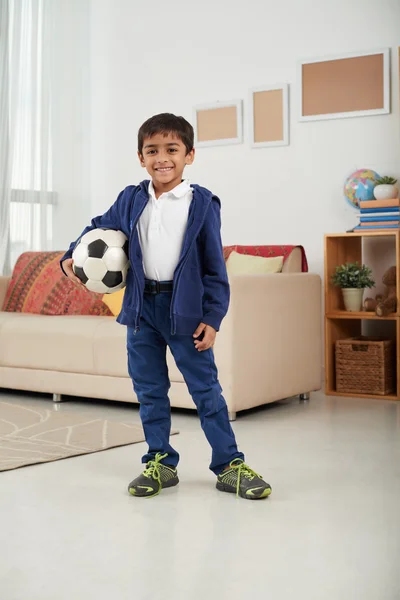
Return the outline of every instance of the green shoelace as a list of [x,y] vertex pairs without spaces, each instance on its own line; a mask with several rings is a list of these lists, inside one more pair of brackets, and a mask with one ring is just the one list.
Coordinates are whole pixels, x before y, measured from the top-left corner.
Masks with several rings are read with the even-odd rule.
[[148,478],[152,478],[158,482],[158,490],[154,495],[159,494],[162,488],[161,479],[160,467],[161,461],[169,455],[167,453],[162,455],[161,453],[157,453],[154,460],[150,460],[147,464],[147,468],[143,471],[143,475]]
[[236,459],[230,463],[230,468],[234,469],[237,473],[237,477],[236,494],[237,498],[239,496],[239,492],[241,480],[242,476],[251,481],[256,477],[262,479],[262,476],[257,473],[250,468],[247,464],[242,461],[236,462],[239,459]]

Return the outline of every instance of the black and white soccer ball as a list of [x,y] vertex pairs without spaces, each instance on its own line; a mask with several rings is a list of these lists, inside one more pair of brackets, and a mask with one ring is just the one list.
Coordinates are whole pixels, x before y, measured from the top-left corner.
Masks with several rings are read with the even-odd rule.
[[126,236],[122,231],[102,228],[96,228],[83,235],[75,247],[72,255],[73,263],[73,271],[89,290],[103,294],[112,293],[121,289],[126,286],[126,278],[129,265],[128,240]]

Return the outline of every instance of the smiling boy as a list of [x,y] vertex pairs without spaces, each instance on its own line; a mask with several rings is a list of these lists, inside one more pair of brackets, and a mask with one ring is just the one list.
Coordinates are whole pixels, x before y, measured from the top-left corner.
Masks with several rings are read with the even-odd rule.
[[[117,321],[127,326],[128,371],[140,404],[140,415],[149,449],[142,460],[147,468],[127,486],[131,495],[138,497],[155,497],[162,489],[179,484],[177,469],[179,454],[170,444],[171,419],[168,392],[170,385],[165,352],[169,347],[197,408],[203,430],[212,449],[211,469],[217,477],[216,488],[221,491],[236,493],[246,499],[267,498],[272,488],[244,462],[244,456],[238,449],[219,382],[212,347],[229,304],[229,288],[220,233],[220,200],[208,190],[182,179],[185,167],[192,164],[195,156],[193,128],[184,118],[165,113],[149,118],[140,128],[138,134],[138,155],[141,166],[146,169],[151,178],[136,186],[129,186],[122,191],[113,206],[103,215],[95,218],[81,235],[96,227],[122,230],[129,238],[130,266],[122,309]],[[67,276],[79,283],[72,270],[72,253],[75,241],[61,260],[62,267]]]

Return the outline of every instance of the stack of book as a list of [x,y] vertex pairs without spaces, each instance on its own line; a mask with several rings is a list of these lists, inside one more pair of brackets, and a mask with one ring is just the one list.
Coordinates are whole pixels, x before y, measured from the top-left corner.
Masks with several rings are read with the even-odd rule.
[[378,200],[360,201],[360,224],[353,229],[355,230],[381,230],[400,229],[400,203],[399,199],[389,199],[385,200]]

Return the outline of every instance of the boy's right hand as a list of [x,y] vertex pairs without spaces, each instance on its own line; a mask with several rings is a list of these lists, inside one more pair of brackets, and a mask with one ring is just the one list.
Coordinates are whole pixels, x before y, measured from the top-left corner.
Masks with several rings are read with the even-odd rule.
[[62,262],[62,266],[68,278],[76,284],[86,288],[82,282],[75,274],[72,267],[73,263],[73,258],[68,258],[70,259],[66,259]]

